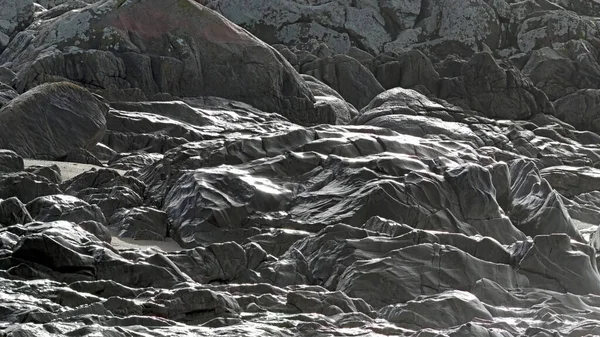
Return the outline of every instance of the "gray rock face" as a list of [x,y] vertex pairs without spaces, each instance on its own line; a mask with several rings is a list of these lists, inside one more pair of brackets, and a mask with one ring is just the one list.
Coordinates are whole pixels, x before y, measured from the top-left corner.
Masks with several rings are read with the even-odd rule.
[[7,150],[0,150],[0,172],[5,173],[17,172],[24,170],[24,165],[23,158],[13,151]]
[[304,64],[301,68],[301,72],[312,76],[322,81],[334,89],[348,102],[358,109],[362,109],[365,106],[378,94],[384,91],[371,72],[356,60],[346,55],[336,55],[336,56],[320,59]]
[[128,209],[123,208],[116,211],[109,220],[109,226],[118,232],[118,236],[140,240],[163,240],[169,235],[169,227],[167,214],[155,209],[147,207],[139,207]]
[[600,132],[600,121],[597,106],[598,99],[600,98],[600,90],[586,89],[565,96],[555,101],[556,113],[557,117],[579,129]]
[[75,85],[66,83],[40,85],[15,99],[0,109],[0,147],[13,150],[20,155],[31,158],[48,159],[52,160],[64,157],[73,150],[80,148],[92,148],[103,136],[106,126],[105,115],[108,109],[88,91]]
[[[600,336],[600,275],[597,265],[600,242],[600,136],[594,121],[599,72],[598,1],[449,0],[445,1],[327,0],[296,1],[147,0],[45,1],[34,5],[33,17],[19,16],[13,34],[5,35],[1,18],[14,12],[0,10],[0,124],[0,180],[0,336],[274,336]],[[215,8],[250,31],[238,27],[204,6]],[[80,83],[94,93],[67,83],[40,84],[65,80]],[[252,31],[268,42],[284,43],[271,48],[251,35]],[[62,161],[31,160],[35,156]]]
[[[280,54],[247,32],[242,30],[211,10],[191,0],[165,7],[162,1],[130,1],[104,0],[77,11],[70,11],[53,20],[48,20],[22,33],[14,39],[0,58],[0,64],[10,62],[17,73],[17,88],[24,90],[45,82],[60,78],[83,83],[91,87],[102,89],[118,89],[139,88],[148,96],[161,92],[179,96],[220,96],[249,103],[261,109],[272,112],[280,112],[299,122],[304,121],[303,112],[312,106],[312,94],[297,74]],[[80,61],[90,65],[85,68],[76,66]],[[76,51],[70,46],[78,46]]]

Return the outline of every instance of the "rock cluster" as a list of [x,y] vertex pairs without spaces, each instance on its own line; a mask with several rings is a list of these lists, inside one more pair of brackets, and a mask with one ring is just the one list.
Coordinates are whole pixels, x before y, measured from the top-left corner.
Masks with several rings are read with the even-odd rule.
[[600,245],[600,63],[600,1],[532,1],[500,0],[321,1],[213,0],[0,0],[0,336],[494,336],[592,336],[600,334],[600,275],[597,264]]

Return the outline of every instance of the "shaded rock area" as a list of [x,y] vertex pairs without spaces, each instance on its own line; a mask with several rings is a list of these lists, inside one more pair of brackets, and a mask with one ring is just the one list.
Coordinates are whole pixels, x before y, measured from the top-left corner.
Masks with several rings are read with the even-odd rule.
[[579,337],[600,335],[600,126],[599,1],[445,0],[373,1],[171,0],[0,0],[0,337],[50,336],[172,337],[179,336],[393,336]]

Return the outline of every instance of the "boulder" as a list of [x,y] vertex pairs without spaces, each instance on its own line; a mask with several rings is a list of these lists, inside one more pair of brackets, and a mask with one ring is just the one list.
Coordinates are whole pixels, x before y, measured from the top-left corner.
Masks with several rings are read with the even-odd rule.
[[518,261],[518,272],[527,276],[531,286],[562,292],[567,292],[575,294],[600,294],[600,275],[598,271],[595,254],[595,249],[585,244],[575,242],[568,236],[564,234],[552,234],[550,235],[540,235],[535,237],[524,255],[517,255]]
[[0,109],[0,148],[11,149],[23,157],[54,160],[63,158],[72,151],[79,148],[93,148],[102,137],[106,127],[105,116],[108,108],[88,91],[78,86],[65,82],[41,85],[19,96]]
[[322,81],[338,92],[344,99],[358,109],[362,109],[365,106],[378,94],[384,91],[384,89],[371,72],[358,61],[346,55],[335,55],[335,56],[323,58],[304,64],[300,69],[302,73],[310,75]]
[[580,130],[589,130],[597,133],[600,132],[600,111],[598,108],[598,104],[600,101],[600,90],[596,89],[583,89],[561,98],[554,102],[556,113],[556,117]]
[[315,97],[316,102],[315,105],[315,109],[323,111],[316,114],[327,114],[332,116],[324,120],[328,120],[330,124],[348,124],[352,118],[356,116],[358,113],[357,109],[351,104],[347,103],[341,95],[330,87],[319,80],[309,75],[302,75],[302,77],[306,82]]
[[576,93],[580,89],[600,89],[600,66],[597,61],[598,51],[592,44],[584,40],[578,40],[560,44],[554,44],[552,48],[546,47],[533,51],[527,62],[522,70],[524,75],[530,78],[535,86],[544,91],[550,100],[554,101],[568,95]]
[[0,173],[8,173],[22,171],[24,170],[24,163],[23,158],[13,151],[0,149]]
[[[185,0],[166,6],[161,0],[141,1],[102,0],[79,10],[67,12],[53,20],[43,21],[15,38],[0,57],[0,64],[10,62],[17,75],[17,89],[23,91],[41,83],[63,79],[78,82],[98,90],[139,88],[149,97],[160,92],[178,96],[218,96],[245,102],[265,111],[284,114],[294,121],[302,123],[305,110],[312,107],[313,95],[291,65],[275,50],[215,12],[192,0]],[[78,66],[83,61],[88,67]]]
[[119,237],[132,238],[138,240],[164,240],[169,234],[170,228],[166,213],[149,207],[137,207],[130,209],[121,208],[114,213],[109,220],[109,227],[113,229],[117,232]]
[[517,69],[500,63],[488,52],[474,54],[468,63],[463,65],[461,72],[461,76],[452,78],[445,78],[440,81],[439,97],[463,108],[481,112],[485,117],[505,119],[525,119],[539,113],[554,114],[554,108],[545,93],[534,86],[532,82]]
[[33,220],[26,207],[19,199],[15,197],[11,197],[11,198],[0,200],[0,226],[9,226],[19,224],[26,224],[33,221]]
[[4,174],[0,174],[0,199],[7,199],[13,197],[17,198],[24,203],[27,203],[41,196],[60,194],[61,192],[58,185],[54,183],[42,176],[27,172],[15,172],[17,173]]
[[106,225],[106,219],[98,206],[90,204],[73,196],[56,194],[58,195],[43,196],[36,198],[27,204],[27,209],[33,218],[37,221],[48,222],[61,220],[72,222],[76,224],[86,221],[95,221]]

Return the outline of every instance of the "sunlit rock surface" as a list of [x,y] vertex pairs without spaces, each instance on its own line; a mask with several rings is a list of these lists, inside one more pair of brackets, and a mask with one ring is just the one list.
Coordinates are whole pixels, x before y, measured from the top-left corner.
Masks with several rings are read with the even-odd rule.
[[600,157],[598,33],[599,2],[555,0],[384,1],[90,0],[0,0],[0,337],[67,336],[161,336],[392,336],[579,337],[600,335],[600,277],[597,251],[600,247]]

